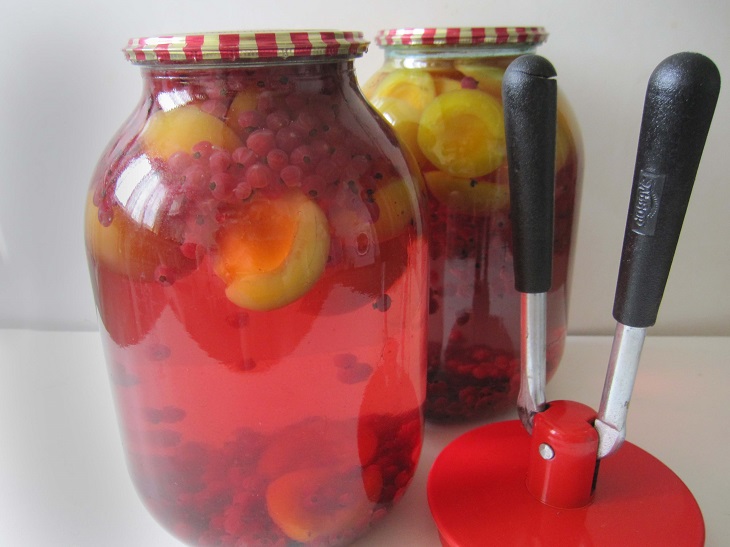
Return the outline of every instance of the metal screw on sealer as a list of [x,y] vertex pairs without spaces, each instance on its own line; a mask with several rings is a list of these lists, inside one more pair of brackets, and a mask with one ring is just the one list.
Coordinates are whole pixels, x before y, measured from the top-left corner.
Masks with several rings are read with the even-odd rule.
[[[553,66],[540,56],[524,56],[513,61],[502,79],[514,238],[515,286],[522,294],[522,385],[518,400],[520,420],[490,424],[466,433],[445,448],[429,473],[428,500],[444,546],[480,545],[487,533],[504,545],[532,543],[570,545],[704,545],[704,524],[698,504],[680,478],[654,457],[625,440],[626,417],[646,331],[655,322],[719,92],[721,78],[713,62],[697,53],[678,53],[661,62],[651,76],[647,90],[613,313],[618,323],[599,411],[574,401],[545,401],[545,296],[550,287],[553,204],[556,81]],[[647,494],[661,503],[647,503]]]
[[[648,84],[614,307],[614,317],[618,320],[599,412],[594,424],[599,436],[598,459],[614,453],[624,442],[628,409],[647,327],[655,323],[719,91],[719,76],[713,63],[700,54],[682,53],[670,57],[657,67]],[[545,295],[550,286],[552,227],[552,156],[545,153],[554,147],[555,73],[548,61],[536,56],[524,56],[511,67],[504,79],[505,125],[507,137],[514,234],[516,287],[523,297],[523,336],[522,381],[518,404],[520,416],[528,431],[532,431],[535,414],[545,409],[544,381]]]

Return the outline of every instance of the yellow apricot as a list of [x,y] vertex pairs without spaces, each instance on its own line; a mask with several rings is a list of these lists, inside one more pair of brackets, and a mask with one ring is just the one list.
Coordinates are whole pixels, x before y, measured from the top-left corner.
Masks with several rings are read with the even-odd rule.
[[376,100],[382,98],[393,98],[402,100],[408,103],[419,112],[423,110],[434,98],[436,94],[435,87],[433,79],[429,73],[423,70],[411,69],[395,70],[384,78],[378,86],[373,94],[372,100]]
[[320,207],[299,190],[291,190],[279,197],[271,198],[257,194],[232,215],[232,219],[216,235],[218,250],[214,265],[216,273],[226,284],[226,295],[231,302],[243,308],[262,311],[283,307],[304,295],[315,283],[323,273],[328,257],[330,237],[327,219]]
[[496,169],[502,162],[506,154],[503,115],[501,104],[491,96],[479,90],[463,89],[448,92],[436,98],[424,111],[421,118],[418,134],[418,143],[425,156],[438,168],[452,175],[460,177],[477,177],[485,175]]
[[559,96],[558,101],[557,127],[556,138],[556,149],[555,166],[556,172],[563,168],[571,155],[575,155],[580,137],[575,133],[577,126],[572,113],[567,104]]
[[385,242],[401,234],[414,220],[417,214],[417,198],[411,186],[407,185],[405,181],[398,179],[394,179],[377,188],[371,197],[378,206],[379,214],[374,226],[379,242]]
[[230,105],[228,111],[226,118],[226,124],[237,133],[240,129],[238,122],[239,115],[246,111],[253,110],[257,107],[258,99],[258,94],[252,90],[245,90],[237,93]]
[[194,145],[202,141],[210,142],[213,146],[231,151],[241,145],[241,141],[234,131],[218,118],[201,110],[198,105],[184,105],[168,111],[159,111],[151,116],[141,135],[142,141],[147,154],[156,158],[167,159],[177,152],[191,152]]
[[482,216],[497,210],[505,210],[509,205],[509,189],[508,184],[467,178],[456,177],[440,171],[432,171],[424,174],[426,186],[433,197],[441,203],[445,204],[451,211],[478,215]]
[[444,76],[440,76],[438,77],[434,77],[434,83],[435,91],[437,96],[443,94],[447,92],[457,90],[462,88],[460,82],[452,78]]
[[134,280],[153,280],[156,268],[163,264],[179,273],[192,267],[193,262],[182,255],[179,243],[170,240],[132,220],[121,207],[114,207],[112,223],[105,227],[99,222],[97,209],[89,196],[85,213],[85,235],[88,249],[94,259],[116,273],[126,276]]
[[477,83],[477,88],[494,96],[501,100],[501,89],[504,70],[503,68],[472,63],[457,63],[454,67],[465,76],[473,78]]
[[391,97],[380,97],[373,99],[372,104],[390,124],[393,128],[400,141],[413,155],[419,165],[424,165],[427,160],[419,148],[417,140],[418,129],[421,112],[405,100]]
[[[330,466],[304,469],[285,474],[272,482],[267,488],[266,499],[269,516],[289,538],[299,542],[306,543],[351,529],[359,523],[367,513],[372,504],[368,498],[362,472],[344,473]],[[324,466],[328,462],[320,462]]]

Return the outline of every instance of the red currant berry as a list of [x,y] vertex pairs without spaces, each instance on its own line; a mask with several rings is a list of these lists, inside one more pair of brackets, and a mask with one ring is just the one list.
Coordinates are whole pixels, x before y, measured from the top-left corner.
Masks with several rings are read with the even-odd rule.
[[300,111],[296,118],[292,123],[293,127],[299,130],[304,134],[312,137],[316,135],[319,124],[318,118],[312,112],[306,111]]
[[354,155],[350,160],[347,167],[353,171],[358,177],[367,172],[370,166],[370,161],[368,157],[363,155]]
[[210,155],[209,162],[210,170],[212,173],[223,172],[227,171],[231,165],[232,161],[231,154],[224,150],[216,150]]
[[248,167],[254,164],[257,160],[256,155],[253,151],[247,148],[242,146],[235,149],[232,154],[232,161],[236,164],[243,167]]
[[246,140],[247,147],[257,154],[259,157],[263,157],[267,155],[269,151],[276,147],[275,133],[268,129],[260,129],[251,133]]
[[309,145],[312,151],[313,157],[317,160],[328,157],[334,150],[325,140],[321,139],[314,139],[310,141]]
[[266,157],[266,161],[268,165],[275,173],[279,174],[285,167],[289,165],[289,155],[284,151],[278,148],[274,148],[268,152]]
[[314,174],[312,175],[308,175],[303,178],[301,183],[302,189],[312,197],[316,197],[323,193],[326,185],[324,179],[320,175]]
[[226,115],[228,109],[228,105],[227,101],[215,99],[209,99],[200,104],[200,108],[202,111],[207,113],[220,119],[223,119]]
[[289,116],[286,111],[281,110],[277,110],[269,114],[266,118],[266,127],[271,130],[275,132],[284,127],[288,126],[291,120]]
[[299,130],[291,126],[280,128],[276,133],[276,144],[278,148],[290,153],[303,141],[303,133]]
[[254,164],[246,170],[246,179],[252,188],[265,188],[276,181],[276,176],[272,169],[265,165],[261,164]]
[[213,151],[213,146],[210,142],[206,141],[201,141],[192,146],[193,155],[193,159],[208,160]]
[[292,150],[290,157],[290,163],[299,167],[306,173],[312,172],[315,166],[314,163],[314,155],[312,149],[307,145],[301,145]]
[[193,189],[198,188],[205,184],[209,177],[209,174],[199,165],[192,165],[186,169],[183,174],[184,187],[187,189]]
[[105,227],[110,226],[113,220],[114,213],[112,207],[106,202],[102,202],[98,209],[98,219],[101,225]]
[[301,186],[303,173],[301,168],[297,166],[293,165],[288,165],[281,170],[279,174],[280,177],[286,186],[291,187],[296,187]]
[[338,180],[341,171],[337,164],[333,160],[325,158],[318,162],[315,169],[315,173],[323,178],[325,184],[331,184]]
[[466,77],[462,78],[460,84],[463,89],[477,89],[478,85],[478,81],[471,77]]
[[252,193],[252,189],[251,184],[245,180],[238,183],[234,190],[234,194],[237,199],[241,200],[245,200],[249,198]]
[[187,258],[194,260],[199,259],[204,251],[203,247],[197,243],[192,241],[186,241],[180,245],[180,250],[181,254]]
[[173,284],[175,280],[176,276],[175,271],[171,267],[163,265],[159,265],[155,270],[154,279],[163,286],[169,286]]
[[193,162],[193,158],[188,154],[184,152],[176,152],[167,160],[167,164],[171,172],[178,174],[182,174],[187,168],[191,166]]
[[247,132],[251,132],[257,129],[264,127],[265,123],[265,115],[256,110],[248,110],[239,114],[237,121],[240,127]]
[[258,96],[257,109],[261,112],[269,113],[276,109],[276,98],[275,94],[270,91],[264,91]]
[[232,194],[235,184],[233,176],[225,172],[219,172],[212,175],[209,184],[210,191],[214,198],[220,200],[225,200]]

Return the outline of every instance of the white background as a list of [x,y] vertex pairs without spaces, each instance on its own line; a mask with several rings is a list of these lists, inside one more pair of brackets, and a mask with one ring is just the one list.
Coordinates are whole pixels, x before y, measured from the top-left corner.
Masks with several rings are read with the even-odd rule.
[[[192,31],[276,28],[334,28],[363,31],[370,40],[380,27],[544,25],[550,33],[549,41],[538,50],[555,64],[561,88],[571,102],[583,132],[586,163],[574,273],[569,329],[572,334],[611,334],[614,325],[611,310],[646,82],[655,65],[674,52],[691,50],[704,53],[715,61],[726,81],[730,82],[730,3],[724,0],[635,0],[629,3],[600,0],[513,1],[373,0],[366,2],[242,0],[130,0],[105,3],[89,0],[4,2],[0,24],[0,219],[0,327],[92,330],[97,326],[83,248],[82,211],[90,175],[102,149],[138,101],[141,87],[137,69],[126,63],[120,51],[129,37]],[[730,182],[728,178],[728,144],[730,140],[730,107],[726,84],[713,122],[655,334],[730,335],[730,291],[724,286],[730,277]],[[375,45],[356,65],[361,82],[368,79],[382,62],[382,52]]]

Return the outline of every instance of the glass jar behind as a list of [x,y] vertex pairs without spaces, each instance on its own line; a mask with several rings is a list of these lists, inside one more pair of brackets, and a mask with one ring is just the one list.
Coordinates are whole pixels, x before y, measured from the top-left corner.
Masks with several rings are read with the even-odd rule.
[[390,128],[368,107],[356,83],[352,61],[368,46],[359,33],[321,31],[273,32],[174,36],[131,40],[125,52],[142,70],[145,91],[138,107],[104,153],[92,181],[86,209],[86,244],[106,355],[130,473],[142,500],[161,524],[185,542],[203,545],[339,545],[352,541],[391,509],[411,480],[421,450],[425,385],[427,249],[423,235],[421,183],[402,155]]
[[[457,421],[488,416],[515,404],[519,384],[520,298],[514,287],[508,180],[500,82],[505,69],[517,56],[531,52],[548,37],[543,28],[494,28],[400,29],[380,31],[375,39],[385,52],[384,64],[364,86],[365,95],[393,126],[402,143],[412,152],[424,176],[429,200],[430,276],[427,418],[440,421]],[[574,222],[582,170],[580,138],[564,97],[559,98],[556,168],[555,227],[552,288],[548,295],[548,320],[547,376],[552,377],[562,356],[566,333],[570,262]]]

